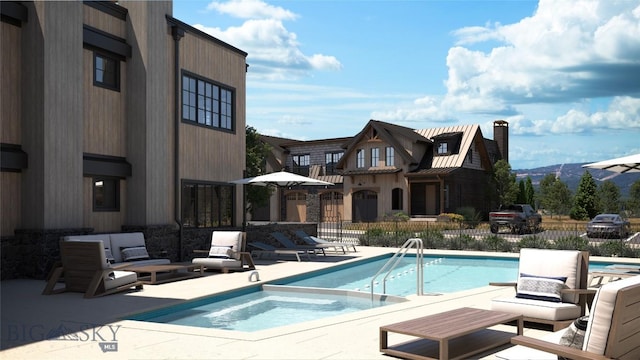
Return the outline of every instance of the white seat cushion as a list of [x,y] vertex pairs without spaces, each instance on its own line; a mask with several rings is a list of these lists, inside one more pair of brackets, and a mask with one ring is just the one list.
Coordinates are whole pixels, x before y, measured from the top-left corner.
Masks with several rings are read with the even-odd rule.
[[123,285],[129,284],[137,281],[137,275],[135,272],[125,271],[113,271],[109,276],[108,274],[104,281],[105,287],[105,291]]
[[200,264],[209,269],[217,269],[228,268],[232,269],[235,268],[239,269],[242,268],[242,261],[234,259],[212,258],[194,258],[192,261],[193,264]]
[[581,314],[581,307],[572,303],[564,303],[536,300],[511,297],[505,297],[501,298],[493,298],[491,304],[491,310],[521,314],[526,317],[536,318],[550,320],[565,320],[578,318]]

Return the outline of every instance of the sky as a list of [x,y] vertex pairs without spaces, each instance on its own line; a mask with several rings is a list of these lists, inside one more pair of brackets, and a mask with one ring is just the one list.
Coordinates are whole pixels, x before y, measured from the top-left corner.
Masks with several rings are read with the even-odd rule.
[[592,162],[640,153],[640,0],[542,0],[538,1],[518,0],[297,0],[279,1],[245,0],[210,1],[200,0],[173,0],[173,16],[178,19],[248,53],[246,122],[261,134],[300,140],[312,140],[355,136],[372,119],[418,129],[478,123],[485,138],[493,139],[494,120],[509,121],[509,161],[513,169],[527,169],[555,164]]

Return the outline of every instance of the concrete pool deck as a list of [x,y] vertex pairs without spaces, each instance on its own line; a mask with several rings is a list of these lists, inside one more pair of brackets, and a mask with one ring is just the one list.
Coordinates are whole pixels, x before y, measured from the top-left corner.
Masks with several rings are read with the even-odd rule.
[[[41,295],[46,282],[42,280],[6,280],[1,282],[1,359],[294,359],[391,359],[379,352],[379,327],[385,325],[462,307],[489,308],[491,298],[514,293],[511,288],[487,286],[467,291],[437,296],[410,296],[407,302],[335,317],[250,333],[121,320],[129,315],[215,294],[257,284],[249,281],[249,272],[222,274],[212,272],[203,277],[156,285],[145,285],[143,290],[117,294],[93,299],[84,299],[80,293],[65,293],[47,296]],[[356,253],[315,258],[311,261],[258,260],[256,265],[262,283],[293,275],[392,252],[391,248],[361,247]],[[540,336],[547,332],[525,328],[525,335]],[[464,254],[457,252],[428,250],[425,254]],[[393,334],[390,338],[391,344],[406,339],[401,335]],[[491,352],[479,356],[484,359],[493,359]]]

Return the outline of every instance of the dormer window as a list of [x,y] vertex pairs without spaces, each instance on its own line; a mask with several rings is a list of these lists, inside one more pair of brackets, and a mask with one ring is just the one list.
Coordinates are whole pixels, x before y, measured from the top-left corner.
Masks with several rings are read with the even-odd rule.
[[440,156],[458,154],[461,142],[463,132],[451,132],[449,133],[445,133],[434,136],[432,139],[434,141],[436,148],[435,147],[436,155]]
[[446,142],[439,142],[437,146],[437,154],[440,155],[444,155],[448,154],[449,150],[448,149],[448,143]]

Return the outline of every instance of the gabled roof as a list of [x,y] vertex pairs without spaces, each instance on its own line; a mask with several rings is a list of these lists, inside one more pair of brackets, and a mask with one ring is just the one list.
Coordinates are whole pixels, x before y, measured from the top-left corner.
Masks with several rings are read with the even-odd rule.
[[357,135],[353,137],[351,141],[345,145],[345,154],[337,165],[337,168],[343,168],[345,163],[350,155],[356,148],[357,146],[369,132],[370,129],[374,129],[382,140],[393,147],[396,153],[409,164],[418,164],[421,160],[411,156],[398,140],[398,137],[405,137],[414,142],[432,143],[432,141],[419,134],[410,128],[371,119],[367,124]]
[[[457,153],[448,155],[442,155],[434,156],[431,164],[431,168],[461,168],[469,149],[478,135],[482,140],[482,135],[479,125],[458,125],[449,127],[433,128],[415,130],[415,132],[426,138],[436,140],[453,136],[461,136],[459,149]],[[484,147],[484,141],[480,146]]]

